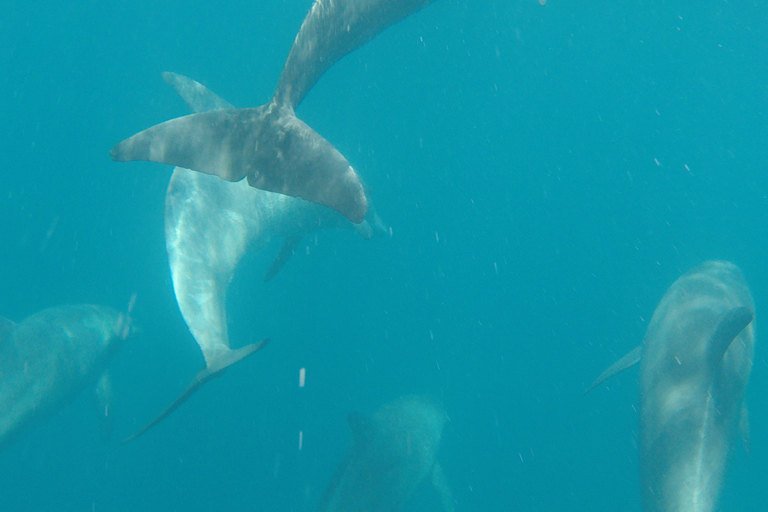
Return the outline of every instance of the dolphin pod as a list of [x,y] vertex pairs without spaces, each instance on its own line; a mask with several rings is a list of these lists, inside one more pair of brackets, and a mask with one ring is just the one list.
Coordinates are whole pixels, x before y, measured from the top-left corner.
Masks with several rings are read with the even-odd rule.
[[[353,226],[364,239],[384,232],[383,224],[374,213],[360,224],[352,224],[333,210],[301,199],[249,187],[245,181],[233,183],[176,166],[172,175],[166,195],[165,226],[166,245],[176,299],[183,317],[205,358],[205,366],[176,400],[146,426],[125,440],[127,442],[141,435],[158,423],[186,400],[205,382],[220,375],[227,367],[254,353],[265,345],[267,340],[234,350],[230,348],[226,311],[226,290],[240,261],[246,252],[262,249],[272,238],[285,238],[284,244],[264,279],[268,280],[275,276],[290,257],[295,247],[305,235],[323,227]],[[196,81],[174,73],[163,73],[164,80],[171,85],[194,112],[234,108],[230,104]]]
[[[86,385],[99,383],[97,391],[108,391],[107,374],[103,372],[108,362],[132,331],[129,313],[124,313],[108,307],[93,305],[70,305],[45,309],[16,324],[4,318],[0,319],[0,412],[0,450],[28,427],[48,418],[74,398]],[[107,396],[101,395],[98,399],[103,400],[104,422],[109,420]]]
[[691,270],[673,283],[659,303],[648,326],[642,345],[620,360],[600,376],[589,389],[593,388],[611,376],[639,361],[641,399],[639,449],[643,507],[644,511],[699,512],[716,511],[739,429],[747,430],[745,392],[750,374],[754,349],[754,309],[753,300],[742,273],[734,264],[723,261],[709,261]]
[[453,512],[455,507],[452,495],[436,457],[447,416],[440,405],[427,397],[412,395],[403,397],[380,408],[369,418],[355,414],[350,414],[349,421],[353,436],[353,444],[347,456],[338,467],[321,501],[319,512],[357,512],[361,511],[396,512],[400,510],[423,481],[429,478],[440,497],[445,512]]
[[339,59],[363,45],[388,27],[430,4],[433,0],[315,0],[295,39],[271,101],[257,108],[212,110],[174,119],[149,128],[117,144],[110,153],[115,161],[144,160],[168,164],[217,176],[228,181],[239,181],[246,177],[251,187],[301,198],[333,208],[353,222],[360,224],[365,218],[369,203],[360,178],[344,156],[325,139],[296,117],[295,110],[320,77]]

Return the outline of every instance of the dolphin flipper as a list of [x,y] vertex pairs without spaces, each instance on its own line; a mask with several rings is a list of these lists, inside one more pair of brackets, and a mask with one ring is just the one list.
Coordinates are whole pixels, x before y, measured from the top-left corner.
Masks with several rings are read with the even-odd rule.
[[640,345],[618,360],[602,373],[598,377],[583,393],[585,395],[604,382],[615,375],[635,365],[640,361],[642,354],[642,345]]
[[103,443],[107,443],[111,437],[113,430],[114,423],[110,408],[113,394],[112,389],[111,380],[109,372],[105,370],[99,379],[93,391],[93,395],[99,416],[99,422],[100,438]]
[[440,464],[436,462],[432,469],[431,479],[433,486],[440,497],[445,512],[455,512],[455,503],[452,492],[447,482],[442,468]]
[[299,235],[300,236],[290,236],[286,238],[277,256],[269,268],[264,277],[264,282],[268,282],[277,275],[291,257],[295,249],[303,237]]
[[185,390],[181,393],[177,399],[173,402],[153,420],[140,430],[122,441],[121,444],[126,444],[145,433],[173,412],[188,399],[205,383],[221,375],[225,369],[233,364],[262,349],[265,345],[269,343],[270,339],[264,339],[258,343],[252,344],[233,350],[222,353],[220,357],[212,360],[211,363],[197,373]]
[[236,107],[220,97],[198,82],[185,76],[171,72],[163,72],[161,75],[165,82],[172,86],[185,102],[192,112],[196,113],[217,110],[232,109]]

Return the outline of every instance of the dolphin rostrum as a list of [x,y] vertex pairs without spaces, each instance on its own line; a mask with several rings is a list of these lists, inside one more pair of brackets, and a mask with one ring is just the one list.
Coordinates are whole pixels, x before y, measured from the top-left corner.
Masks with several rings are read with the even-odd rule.
[[440,497],[446,512],[453,512],[455,508],[453,497],[436,457],[447,416],[441,407],[429,398],[413,395],[403,397],[382,407],[370,418],[351,413],[349,420],[353,435],[353,444],[346,457],[338,467],[326,491],[319,508],[319,512],[356,512],[360,511],[395,512],[400,510],[424,480],[429,477]]
[[[70,305],[50,308],[37,313],[16,324],[4,318],[0,320],[0,450],[28,426],[46,419],[73,399],[81,389],[90,384],[98,384],[98,391],[108,390],[106,367],[109,360],[132,332],[130,310],[124,313],[108,307],[93,305]],[[102,412],[104,422],[109,420],[109,406],[104,402]],[[99,396],[103,401],[109,397]]]
[[343,155],[325,139],[296,117],[294,111],[317,81],[336,61],[363,45],[385,29],[426,6],[435,0],[315,0],[294,41],[272,99],[266,105],[256,108],[212,110],[174,119],[147,129],[117,144],[110,152],[115,161],[145,160],[173,165],[216,176],[228,181],[239,181],[246,177],[251,187],[301,198],[333,208],[355,223],[363,222],[368,206],[368,200],[358,175]]
[[753,299],[741,272],[734,264],[723,261],[709,261],[691,270],[674,282],[659,303],[649,324],[640,350],[636,349],[599,377],[590,389],[640,359],[641,400],[639,448],[643,506],[644,511],[687,512],[705,512],[716,510],[739,428],[747,429],[745,393],[750,374],[754,349],[754,310]]
[[[259,250],[274,238],[285,238],[285,243],[264,279],[269,280],[282,268],[303,236],[322,227],[353,226],[364,239],[384,232],[383,224],[372,211],[361,224],[351,224],[340,214],[323,206],[296,198],[252,188],[244,181],[233,183],[208,175],[177,167],[172,174],[166,196],[165,223],[166,245],[176,299],[183,317],[205,358],[205,366],[176,400],[148,425],[127,439],[125,443],[146,432],[188,399],[203,383],[221,374],[224,369],[262,348],[267,340],[234,350],[230,348],[226,312],[226,290],[240,261],[246,252]],[[196,81],[174,73],[163,73],[164,80],[171,85],[194,112],[234,108],[230,104]]]

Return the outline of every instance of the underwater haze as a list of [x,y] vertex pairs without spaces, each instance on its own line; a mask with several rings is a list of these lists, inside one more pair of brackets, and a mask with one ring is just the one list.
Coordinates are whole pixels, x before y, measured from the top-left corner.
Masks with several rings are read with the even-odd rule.
[[[159,74],[168,70],[194,78],[239,108],[267,103],[311,0],[65,2],[5,0],[0,5],[0,315],[18,321],[49,306],[89,302],[124,309],[135,292],[134,322],[141,329],[111,361],[115,431],[108,445],[101,442],[96,410],[87,391],[47,422],[30,429],[0,453],[0,511],[314,511],[352,440],[347,413],[371,414],[382,404],[415,392],[437,398],[449,415],[438,456],[459,511],[641,511],[637,445],[638,372],[634,368],[584,397],[581,391],[612,362],[639,344],[658,301],[677,277],[707,259],[729,259],[742,269],[755,299],[756,351],[747,397],[751,424],[750,455],[738,443],[720,504],[723,511],[759,511],[768,500],[764,462],[768,457],[768,367],[761,326],[768,315],[768,6],[763,2],[604,1],[437,0],[337,63],[319,80],[296,114],[339,149],[363,177],[391,237],[363,240],[351,230],[324,230],[305,238],[276,279],[262,282],[279,242],[243,259],[227,295],[231,343],[237,347],[269,337],[270,345],[205,386],[180,409],[142,437],[122,447],[119,442],[145,424],[177,396],[205,362],[174,301],[163,235],[164,197],[172,167],[143,162],[115,163],[108,154],[114,144],[148,127],[189,112]],[[443,510],[438,495],[425,484],[406,506],[406,512]],[[299,387],[300,369],[306,369],[306,386]]]

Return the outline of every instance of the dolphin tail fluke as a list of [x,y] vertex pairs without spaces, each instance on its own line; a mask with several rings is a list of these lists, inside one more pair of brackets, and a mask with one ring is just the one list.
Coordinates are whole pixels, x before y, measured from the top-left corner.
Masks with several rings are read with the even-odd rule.
[[300,198],[333,208],[354,223],[360,223],[365,217],[368,205],[361,180],[344,156],[329,142],[296,117],[290,109],[268,104],[258,108],[214,110],[173,119],[149,128],[115,145],[109,153],[115,161],[149,161],[181,167],[216,176],[228,181],[238,181],[246,177],[251,186],[263,190]]
[[181,393],[177,399],[173,402],[153,420],[143,428],[121,442],[121,444],[126,444],[147,432],[173,412],[187,400],[205,383],[221,375],[225,369],[239,361],[258,351],[268,344],[271,339],[265,339],[260,342],[233,350],[228,350],[213,360],[204,368],[197,373],[185,390]]
[[754,313],[752,309],[748,307],[740,306],[731,309],[723,314],[719,320],[716,328],[710,339],[709,346],[709,362],[712,369],[719,368],[720,364],[725,353],[732,342],[751,322],[754,317]]
[[433,486],[440,498],[445,512],[455,512],[455,501],[451,490],[448,484],[441,466],[440,464],[436,462],[433,467],[432,472],[431,479]]
[[277,256],[267,271],[264,277],[264,282],[267,282],[274,278],[285,265],[292,255],[302,238],[302,236],[288,236],[285,240]]
[[635,365],[640,361],[642,354],[642,345],[640,345],[617,361],[602,373],[598,377],[582,394],[585,395],[604,382],[615,375]]

